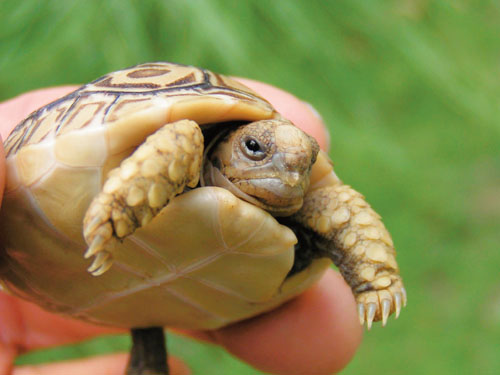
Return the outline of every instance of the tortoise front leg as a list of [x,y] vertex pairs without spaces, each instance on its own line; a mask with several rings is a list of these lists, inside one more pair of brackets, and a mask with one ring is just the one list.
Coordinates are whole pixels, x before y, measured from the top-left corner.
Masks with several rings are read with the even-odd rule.
[[344,278],[350,286],[357,300],[359,317],[361,324],[367,323],[367,327],[371,328],[372,322],[381,320],[384,326],[389,315],[394,312],[398,318],[402,304],[406,306],[406,294],[395,258],[395,251],[391,237],[382,222],[379,215],[375,212],[358,192],[337,180],[330,185],[310,191],[304,199],[304,204],[300,211],[293,218],[319,235],[315,244],[323,256],[330,257],[339,269]]
[[164,126],[151,135],[127,158],[123,160],[120,166],[110,171],[101,191],[93,200],[84,217],[84,237],[89,247],[84,256],[88,258],[96,256],[88,271],[97,276],[107,271],[112,265],[111,247],[116,240],[121,240],[133,233],[136,229],[149,223],[172,198],[183,191],[186,185],[192,187],[197,186],[203,153],[203,136],[199,127],[194,121],[182,120]]

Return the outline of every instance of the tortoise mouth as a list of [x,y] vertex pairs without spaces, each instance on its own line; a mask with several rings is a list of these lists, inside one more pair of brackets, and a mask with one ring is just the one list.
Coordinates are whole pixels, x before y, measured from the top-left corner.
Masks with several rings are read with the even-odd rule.
[[235,181],[232,183],[238,190],[247,192],[243,194],[249,195],[259,202],[261,207],[275,216],[290,216],[301,208],[303,204],[304,186],[300,185],[293,186],[284,183],[282,179],[278,178],[257,178]]
[[200,180],[201,186],[216,186],[224,188],[232,193],[239,198],[248,202],[267,211],[274,216],[289,216],[296,212],[303,206],[304,186],[300,185],[293,186],[284,184],[282,180],[278,178],[247,179],[233,182],[220,172],[220,170],[209,161],[207,161],[201,173]]

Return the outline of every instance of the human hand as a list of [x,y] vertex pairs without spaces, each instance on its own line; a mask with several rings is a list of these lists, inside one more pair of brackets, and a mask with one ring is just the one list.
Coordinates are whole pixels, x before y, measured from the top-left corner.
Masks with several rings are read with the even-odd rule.
[[[358,321],[354,298],[351,291],[340,275],[329,269],[319,282],[300,296],[271,312],[215,331],[205,332],[188,332],[191,336],[220,345],[239,358],[257,368],[270,373],[292,374],[327,374],[339,371],[349,362],[361,340],[362,328]],[[127,354],[115,354],[77,360],[33,366],[12,367],[15,357],[25,352],[46,347],[77,342],[100,335],[124,332],[123,330],[99,327],[75,320],[64,318],[44,311],[32,304],[0,292],[0,374],[26,375],[35,374],[87,374],[91,373],[124,374],[127,358]],[[238,79],[271,102],[280,113],[317,139],[323,150],[328,148],[327,133],[321,120],[310,107],[291,95],[269,85],[249,80]],[[0,132],[4,140],[15,125],[32,111],[71,91],[75,87],[59,87],[34,91],[0,104]],[[174,358],[168,358],[172,375],[188,374],[189,370],[184,364]],[[0,195],[3,190],[4,165],[2,156],[0,171]]]

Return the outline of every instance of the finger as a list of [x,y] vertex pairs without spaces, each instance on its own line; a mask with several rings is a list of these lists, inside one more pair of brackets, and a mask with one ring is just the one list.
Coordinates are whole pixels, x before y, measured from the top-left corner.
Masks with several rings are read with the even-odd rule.
[[286,118],[315,138],[323,150],[328,151],[329,145],[329,138],[328,131],[324,124],[322,119],[318,112],[308,103],[302,101],[293,95],[276,87],[260,82],[242,78],[236,79],[262,96],[272,104],[276,109],[280,113]]
[[356,307],[352,292],[340,275],[329,269],[319,282],[300,296],[271,312],[215,331],[195,334],[196,337],[216,343],[225,347],[228,351],[257,368],[267,372],[281,374],[325,374],[339,371],[350,361],[362,339],[362,329],[356,314]]
[[[14,368],[12,375],[81,375],[95,374],[104,375],[123,375],[128,361],[128,355],[122,353],[81,359],[40,365],[20,366]],[[190,374],[189,368],[183,363],[176,358],[170,357],[168,361],[171,375],[186,375]]]
[[108,327],[101,327],[80,321],[63,317],[43,310],[34,304],[0,292],[0,340],[4,345],[15,349],[17,354],[30,350],[49,346],[72,343],[99,335],[113,333],[121,333],[125,331]]
[[3,342],[0,331],[0,374],[11,374],[12,368],[15,358],[17,354],[15,349],[9,345],[7,345]]

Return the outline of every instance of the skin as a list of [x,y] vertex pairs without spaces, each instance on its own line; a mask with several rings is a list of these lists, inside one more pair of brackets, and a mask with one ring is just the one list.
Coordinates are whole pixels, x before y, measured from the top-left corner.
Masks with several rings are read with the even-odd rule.
[[[205,171],[205,181],[210,185],[225,187],[228,183],[233,194],[277,216],[289,216],[298,211],[303,205],[303,199],[309,185],[310,170],[316,159],[319,147],[316,141],[311,137],[286,120],[278,119],[260,121],[241,126],[216,144],[213,149],[209,151]],[[247,144],[253,145],[251,150]]]
[[[330,269],[319,282],[300,296],[269,313],[211,332],[182,332],[198,339],[220,345],[239,358],[262,371],[279,374],[327,374],[340,371],[352,358],[362,339],[362,328],[358,320],[355,301],[350,289],[338,273]],[[24,375],[105,373],[123,375],[128,355],[120,353],[71,361],[30,366],[14,367],[13,363],[17,355],[33,350],[77,342],[104,334],[121,333],[125,331],[106,327],[100,327],[48,313],[30,303],[0,292],[0,374]],[[308,133],[316,138],[321,148],[328,150],[328,134],[321,119],[311,107],[290,94],[263,83],[242,79],[238,79],[271,102],[278,111]],[[69,86],[44,89],[30,92],[0,104],[0,132],[4,140],[15,125],[32,111],[75,89]],[[172,375],[189,374],[187,366],[175,358],[169,358]],[[4,191],[4,159],[2,153],[0,160],[0,192]]]

